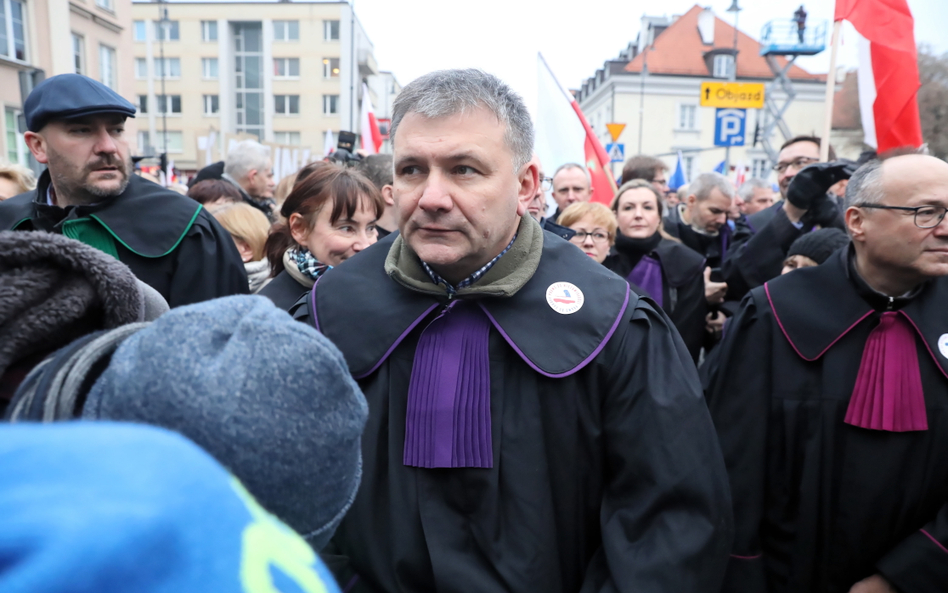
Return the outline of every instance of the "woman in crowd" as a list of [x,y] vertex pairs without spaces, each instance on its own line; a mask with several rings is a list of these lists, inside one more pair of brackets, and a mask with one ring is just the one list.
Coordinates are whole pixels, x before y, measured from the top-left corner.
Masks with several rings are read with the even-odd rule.
[[270,224],[266,216],[259,210],[241,202],[236,202],[210,208],[209,211],[232,237],[244,263],[248,278],[251,293],[257,293],[270,280],[270,266],[266,257],[265,246],[270,228]]
[[566,208],[558,218],[556,223],[577,232],[570,238],[570,242],[578,246],[589,256],[599,263],[603,263],[615,241],[617,226],[616,219],[613,213],[603,204],[588,202],[576,202]]
[[377,238],[376,222],[385,207],[379,191],[366,177],[354,170],[326,163],[315,163],[304,168],[299,172],[295,185],[279,210],[285,222],[276,223],[266,243],[266,252],[270,265],[272,281],[259,292],[268,297],[280,308],[289,309],[306,292],[310,289],[321,274],[376,242]]
[[705,336],[707,305],[704,287],[704,258],[665,233],[661,225],[663,212],[661,197],[648,181],[634,180],[621,186],[611,206],[617,220],[618,230],[613,251],[605,260],[606,267],[641,288],[659,304],[675,324],[693,358],[697,361]]
[[221,179],[206,179],[196,183],[188,190],[186,195],[208,208],[242,201],[241,195],[238,189],[232,184]]
[[0,201],[33,190],[36,186],[36,180],[35,176],[31,170],[20,165],[14,164],[0,164]]

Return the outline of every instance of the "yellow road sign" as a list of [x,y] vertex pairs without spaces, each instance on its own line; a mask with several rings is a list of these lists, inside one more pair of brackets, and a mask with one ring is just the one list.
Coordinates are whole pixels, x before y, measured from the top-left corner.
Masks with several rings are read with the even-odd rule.
[[743,108],[763,108],[765,91],[763,83],[734,83],[712,82],[701,82],[700,105],[708,107]]
[[627,124],[614,123],[607,123],[606,126],[612,138],[614,144],[618,139]]

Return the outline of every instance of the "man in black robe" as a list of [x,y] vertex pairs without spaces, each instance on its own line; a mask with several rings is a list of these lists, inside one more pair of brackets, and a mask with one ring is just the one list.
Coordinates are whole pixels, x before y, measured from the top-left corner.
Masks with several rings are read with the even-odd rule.
[[721,582],[731,535],[730,509],[723,464],[690,356],[666,315],[656,305],[629,292],[628,283],[542,228],[526,212],[539,178],[531,157],[534,131],[522,100],[496,78],[476,70],[433,72],[404,87],[394,105],[392,130],[399,231],[324,275],[293,312],[298,319],[312,323],[340,348],[366,396],[370,415],[363,439],[363,475],[359,493],[333,539],[331,552],[348,559],[359,580],[339,579],[369,592],[443,592],[714,591]]
[[23,137],[37,161],[49,167],[40,177],[36,189],[0,203],[0,230],[44,231],[62,234],[104,251],[125,263],[140,280],[157,290],[172,307],[229,295],[248,293],[248,281],[242,261],[231,236],[196,202],[132,174],[132,164],[124,131],[124,120],[135,115],[134,106],[109,88],[92,79],[76,74],[65,74],[49,78],[34,89],[23,106],[29,130]]
[[948,164],[930,156],[911,155],[867,163],[852,177],[847,192],[846,222],[853,244],[837,252],[823,265],[794,271],[751,291],[725,333],[719,369],[707,380],[707,395],[730,475],[737,533],[724,591],[787,593],[912,593],[948,591],[948,309],[948,222],[944,221],[948,199]]

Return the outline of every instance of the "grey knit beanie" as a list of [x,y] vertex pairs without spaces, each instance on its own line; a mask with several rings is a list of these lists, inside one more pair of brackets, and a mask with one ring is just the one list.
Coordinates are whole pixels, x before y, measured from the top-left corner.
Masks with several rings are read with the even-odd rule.
[[83,418],[134,421],[170,428],[195,441],[237,476],[262,505],[308,539],[315,549],[324,547],[354,499],[361,476],[361,436],[367,417],[367,405],[339,350],[312,328],[296,321],[262,296],[234,296],[174,309],[124,341],[90,391],[82,413]]
[[796,239],[791,245],[786,256],[802,255],[809,258],[819,265],[823,263],[837,250],[848,245],[850,241],[849,236],[844,232],[835,228],[822,228],[803,235]]

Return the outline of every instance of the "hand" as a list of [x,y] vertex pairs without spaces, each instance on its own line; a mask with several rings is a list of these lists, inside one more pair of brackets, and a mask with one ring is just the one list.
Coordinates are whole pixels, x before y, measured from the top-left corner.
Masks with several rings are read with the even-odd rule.
[[705,294],[707,302],[710,304],[718,304],[722,303],[728,288],[726,283],[711,282],[710,278],[711,272],[711,267],[706,267],[704,271]]
[[717,311],[706,314],[706,331],[716,337],[722,334],[726,316]]
[[880,575],[874,575],[855,584],[849,591],[849,593],[898,593],[888,581]]
[[825,194],[814,201],[811,207],[805,214],[801,220],[803,221],[805,226],[814,225],[824,228],[837,228],[845,231],[844,220],[838,204],[837,198]]
[[855,169],[853,163],[836,161],[828,163],[815,163],[803,169],[793,177],[787,190],[787,201],[794,206],[804,211],[809,210],[814,201],[825,195],[829,189],[839,181],[850,178]]

